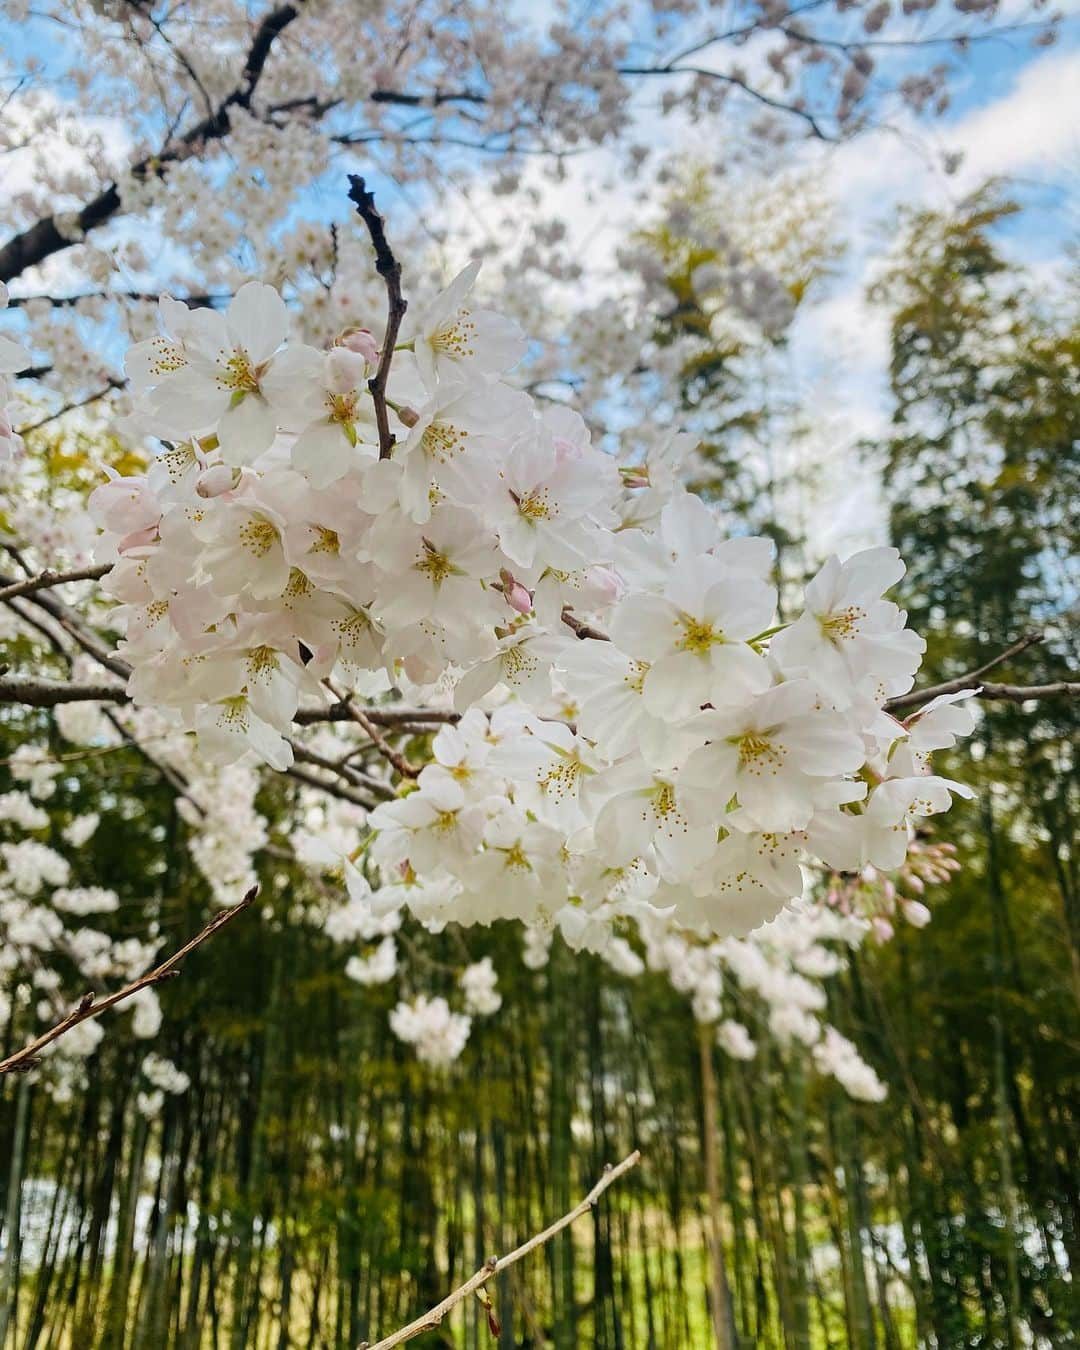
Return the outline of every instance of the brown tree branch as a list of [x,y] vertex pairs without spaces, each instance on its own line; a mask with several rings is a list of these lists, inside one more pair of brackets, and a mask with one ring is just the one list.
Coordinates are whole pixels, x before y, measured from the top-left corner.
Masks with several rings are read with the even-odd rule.
[[20,1050],[0,1061],[0,1076],[14,1072],[26,1072],[40,1065],[39,1052],[77,1025],[96,1017],[144,989],[152,987],[180,973],[177,968],[184,959],[254,902],[259,892],[257,884],[249,890],[238,904],[215,915],[196,936],[163,962],[113,994],[96,1001],[93,992],[86,993],[71,1012]]
[[603,1193],[616,1181],[638,1164],[641,1154],[636,1150],[615,1166],[608,1165],[601,1178],[583,1200],[571,1211],[503,1257],[492,1257],[468,1280],[433,1308],[400,1330],[375,1343],[364,1342],[358,1350],[390,1350],[440,1326],[444,1319],[457,1305],[478,1292],[494,1277],[549,1241],[595,1207]]
[[376,373],[368,385],[374,404],[380,444],[380,459],[390,458],[396,439],[390,429],[386,390],[395,346],[407,305],[401,290],[401,269],[386,237],[384,219],[375,206],[373,194],[367,191],[364,178],[349,174],[349,197],[368,230],[375,253],[376,269],[385,282],[388,301],[387,322]]
[[69,401],[53,412],[31,423],[25,424],[15,429],[18,436],[26,436],[58,420],[70,412],[91,406],[107,397],[111,393],[126,387],[127,381],[118,377],[110,376],[103,387],[81,398]]
[[112,570],[112,564],[100,564],[62,572],[47,569],[37,575],[11,584],[0,589],[0,602],[6,600],[71,582],[99,579]]
[[[960,677],[918,690],[913,690],[889,700],[884,704],[884,710],[892,714],[911,708],[919,707],[937,697],[975,688],[980,685],[981,676],[998,667],[1031,647],[1043,641],[1043,634],[1036,632],[1028,632],[1006,649],[977,668]],[[1016,686],[993,685],[981,687],[1001,689]],[[994,698],[994,694],[981,693],[981,697]],[[1028,697],[1044,697],[1048,695],[1032,694]],[[1048,688],[1052,686],[1036,686],[1036,688]]]
[[[231,128],[230,112],[234,108],[249,109],[257,86],[275,41],[282,31],[298,17],[306,0],[293,0],[268,11],[255,29],[239,83],[212,111],[189,129],[176,144],[165,146],[159,153],[145,157],[131,166],[130,173],[137,178],[156,175],[164,165],[181,162],[197,152],[207,143],[224,138]],[[45,217],[12,238],[0,250],[0,280],[8,281],[69,247],[89,231],[105,223],[121,210],[121,197],[117,183],[112,184],[74,214],[77,232],[59,230],[56,214]]]
[[18,704],[30,707],[46,708],[76,702],[102,702],[128,704],[130,700],[123,687],[105,684],[77,684],[60,680],[14,675],[0,678],[0,702]]

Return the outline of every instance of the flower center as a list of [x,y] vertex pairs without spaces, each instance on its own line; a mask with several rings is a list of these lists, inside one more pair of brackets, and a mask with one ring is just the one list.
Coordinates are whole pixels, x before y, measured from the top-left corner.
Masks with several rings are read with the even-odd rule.
[[221,387],[240,394],[258,392],[259,388],[258,372],[246,350],[242,348],[237,348],[227,355],[224,351],[219,353],[219,364],[224,372],[217,377]]
[[247,697],[242,694],[230,697],[220,701],[219,724],[234,730],[246,731],[248,722]]
[[258,681],[265,681],[270,675],[278,670],[278,661],[275,649],[267,645],[261,645],[248,650],[246,654],[246,665],[249,678]]
[[414,569],[419,571],[428,577],[434,585],[438,586],[449,576],[454,573],[455,569],[447,556],[439,551],[428,541],[424,539],[424,551],[414,564]]
[[327,527],[315,524],[312,528],[315,538],[309,551],[313,554],[328,554],[338,556],[340,549],[340,541],[337,532]]
[[712,646],[723,642],[723,635],[707,623],[683,614],[681,621],[684,632],[677,644],[679,649],[698,655],[702,655],[708,652]]
[[645,678],[650,668],[650,662],[635,661],[630,663],[630,667],[624,678],[624,682],[631,691],[639,695],[643,694],[643,689]]
[[350,425],[356,421],[358,416],[359,391],[355,389],[343,394],[328,394],[325,401],[329,412],[329,420],[334,423],[345,425]]
[[854,604],[841,611],[819,616],[819,624],[824,635],[835,644],[852,639],[858,635],[860,622],[867,617],[866,611]]
[[174,484],[180,483],[187,471],[197,463],[194,447],[191,442],[182,442],[162,454],[160,458],[165,467],[170,480]]
[[527,678],[539,668],[537,658],[529,654],[524,644],[519,644],[510,648],[504,653],[502,661],[503,677],[508,683],[515,683],[521,677]]
[[242,525],[239,531],[240,544],[257,558],[265,557],[270,551],[278,538],[278,531],[272,522],[260,517],[252,517]]
[[431,423],[423,432],[421,438],[421,445],[425,454],[441,463],[445,463],[456,453],[464,450],[468,432],[458,428],[453,423],[440,421]]
[[549,519],[554,513],[548,502],[548,490],[544,488],[538,488],[519,498],[517,503],[519,512],[523,518],[529,521],[535,521]]
[[454,318],[444,322],[429,338],[430,345],[436,353],[459,359],[474,356],[474,350],[471,344],[475,336],[476,326],[471,320],[470,310],[461,309]]
[[163,337],[158,337],[153,340],[154,356],[151,365],[151,371],[156,377],[175,372],[185,367],[188,363],[182,344],[174,343]]
[[348,647],[355,647],[371,633],[372,625],[369,615],[364,610],[357,610],[347,618],[332,621],[331,627],[337,634],[343,646]]
[[786,754],[785,747],[774,743],[760,733],[752,732],[744,735],[737,740],[740,768],[757,777],[765,772],[775,774],[782,767]]
[[555,765],[549,767],[539,780],[539,785],[544,793],[558,801],[573,795],[579,779],[584,773],[584,767],[576,755],[570,756],[562,756]]
[[520,843],[516,843],[508,849],[504,849],[505,867],[531,872],[532,868]]
[[301,569],[294,567],[290,571],[289,578],[283,593],[283,597],[288,604],[307,597],[314,591],[314,585]]
[[651,804],[654,817],[661,822],[666,822],[668,818],[679,814],[674,788],[670,783],[662,782],[657,784],[652,794]]

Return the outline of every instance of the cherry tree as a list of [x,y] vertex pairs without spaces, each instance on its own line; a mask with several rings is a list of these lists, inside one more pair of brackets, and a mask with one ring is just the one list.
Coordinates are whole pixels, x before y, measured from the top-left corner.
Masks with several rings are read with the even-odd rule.
[[[73,744],[132,744],[172,786],[221,911],[177,953],[163,953],[154,933],[125,947],[76,922],[113,904],[105,890],[70,886],[63,854],[23,840],[3,844],[0,911],[7,969],[31,972],[23,1007],[0,1009],[31,1034],[0,1070],[33,1069],[56,1046],[55,1091],[75,1091],[102,1012],[128,1002],[140,1036],[156,1028],[155,984],[255,902],[253,857],[279,847],[254,805],[260,781],[283,774],[303,786],[310,820],[292,832],[287,851],[332,890],[319,921],[343,942],[371,944],[345,968],[362,985],[396,979],[403,920],[433,929],[519,920],[532,964],[554,934],[623,970],[664,969],[727,1054],[753,1056],[739,1001],[763,999],[773,1031],[867,1101],[882,1095],[871,1066],[823,1019],[819,984],[883,916],[851,913],[854,879],[921,869],[923,823],[969,789],[934,772],[929,758],[972,728],[971,697],[1016,700],[1076,693],[1075,683],[1035,688],[986,682],[988,667],[934,689],[916,684],[924,644],[890,595],[905,567],[890,547],[828,559],[781,620],[770,540],[726,531],[716,511],[684,486],[693,439],[661,426],[617,445],[594,436],[580,412],[523,388],[532,335],[483,296],[475,260],[439,291],[422,272],[415,292],[364,179],[349,180],[356,218],[297,219],[297,185],[316,195],[360,145],[387,184],[415,185],[437,204],[439,175],[466,153],[497,152],[503,192],[534,156],[553,174],[584,145],[614,144],[641,171],[649,152],[633,143],[643,89],[661,87],[664,113],[694,117],[739,100],[777,128],[825,139],[856,133],[898,96],[941,105],[951,53],[1000,27],[974,7],[939,20],[932,7],[749,7],[721,31],[707,6],[606,11],[539,30],[480,6],[390,5],[360,24],[342,7],[297,2],[253,13],[247,5],[160,14],[140,3],[36,9],[26,22],[60,30],[55,54],[8,61],[7,148],[22,177],[11,201],[17,230],[0,252],[16,318],[0,337],[0,457],[11,513],[0,594],[16,664],[0,673],[0,700],[51,710]],[[469,961],[452,1004],[411,984],[392,1015],[392,1029],[432,1066],[453,1060],[476,1018],[498,1013],[497,972]],[[54,424],[87,427],[100,486],[43,500],[31,437]],[[4,796],[3,821],[32,833],[55,775],[53,758],[29,744],[10,767],[27,788]],[[89,980],[128,981],[111,995],[65,1003],[52,955]],[[184,1071],[149,1054],[144,1111],[185,1086]],[[842,874],[831,904],[802,902],[808,874]],[[101,131],[120,87],[131,94],[120,148]],[[928,47],[950,58],[914,75],[907,56]],[[26,654],[48,651],[65,678],[42,677]],[[438,210],[425,203],[417,223],[439,234]],[[437,1324],[436,1310],[387,1346]]]

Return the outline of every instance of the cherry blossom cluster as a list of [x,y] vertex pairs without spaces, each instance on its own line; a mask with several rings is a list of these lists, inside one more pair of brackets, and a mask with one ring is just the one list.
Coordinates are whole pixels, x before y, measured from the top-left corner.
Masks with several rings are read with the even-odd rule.
[[758,1051],[755,1028],[765,1031],[780,1048],[805,1056],[818,1072],[836,1079],[853,1098],[869,1101],[883,1101],[887,1091],[870,1065],[863,1060],[856,1047],[826,1020],[827,994],[822,984],[846,967],[846,952],[858,950],[871,930],[867,919],[842,914],[825,904],[805,899],[742,939],[704,940],[680,928],[661,915],[640,925],[648,969],[666,974],[675,990],[688,998],[696,1021],[715,1026],[716,1045],[731,1058],[745,1062],[754,1059]]
[[163,335],[134,346],[128,358],[139,426],[167,444],[145,475],[113,478],[90,498],[122,623],[131,697],[195,733],[202,757],[224,765],[258,758],[279,771],[293,764],[293,719],[346,714],[364,723],[370,695],[402,693],[446,714],[421,769],[375,734],[395,797],[370,811],[367,849],[384,911],[406,906],[422,921],[490,922],[504,916],[559,927],[573,947],[604,947],[617,920],[669,909],[684,927],[745,934],[802,893],[806,859],[843,871],[902,866],[917,820],[945,809],[960,786],[929,772],[928,752],[951,744],[972,722],[957,700],[939,699],[903,725],[882,710],[886,699],[911,688],[924,644],[884,592],[904,574],[896,550],[880,547],[824,564],[793,621],[779,624],[769,541],[723,535],[712,511],[677,482],[684,437],[661,443],[645,461],[628,464],[592,442],[582,418],[564,407],[540,407],[504,377],[528,345],[517,326],[471,301],[475,262],[416,316],[392,355],[383,433],[369,383],[383,354],[371,329],[356,321],[325,350],[289,340],[290,312],[273,288],[248,282],[224,313],[162,300]]

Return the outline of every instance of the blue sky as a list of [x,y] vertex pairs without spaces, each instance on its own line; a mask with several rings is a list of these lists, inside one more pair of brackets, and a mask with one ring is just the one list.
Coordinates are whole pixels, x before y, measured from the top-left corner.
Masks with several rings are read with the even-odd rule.
[[[1029,208],[1010,229],[1009,245],[1051,291],[1061,284],[1065,248],[1080,234],[1080,0],[1065,0],[1072,14],[1056,47],[1035,48],[1022,36],[976,44],[953,87],[953,103],[946,116],[926,122],[901,111],[889,130],[872,132],[840,146],[803,145],[795,154],[826,183],[848,251],[825,296],[798,319],[791,346],[790,371],[820,423],[828,505],[823,541],[846,550],[877,534],[881,522],[872,475],[857,471],[846,449],[857,437],[881,431],[887,414],[885,317],[866,303],[866,289],[888,250],[891,223],[901,203],[946,207],[992,175],[1008,178]],[[627,180],[613,151],[597,151],[571,161],[566,182],[557,186],[528,171],[525,179],[543,193],[538,217],[564,216],[586,271],[585,290],[602,294],[615,276],[614,251],[640,219],[642,185]],[[714,160],[724,155],[723,135],[733,135],[733,124],[692,126],[677,118],[659,119],[652,112],[659,89],[643,87],[637,102],[636,138],[654,147],[657,158],[687,152]],[[477,187],[468,206],[449,193],[440,220],[452,239],[460,229],[464,254],[477,216],[485,213],[485,189]],[[300,194],[296,212],[308,218],[341,214],[337,187],[332,194],[320,188]],[[37,25],[28,25],[20,36],[2,32],[10,57],[27,48],[44,56]],[[118,119],[100,127],[112,150],[121,157],[134,133]],[[0,195],[18,188],[18,157],[0,159]],[[943,151],[964,152],[960,170],[950,177],[941,168]],[[901,68],[926,57],[901,54],[888,59]],[[384,199],[393,210],[397,194],[383,182]],[[513,202],[520,221],[528,218],[530,207]],[[1006,9],[1022,0],[1003,0]]]

